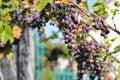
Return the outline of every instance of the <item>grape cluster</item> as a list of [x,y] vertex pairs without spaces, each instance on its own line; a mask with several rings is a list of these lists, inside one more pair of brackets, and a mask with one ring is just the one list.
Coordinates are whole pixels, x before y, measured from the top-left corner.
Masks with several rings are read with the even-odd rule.
[[90,79],[93,80],[94,80],[96,76],[100,79],[97,80],[101,80],[100,77],[102,76],[101,73],[103,66],[103,65],[102,61],[99,61],[98,59],[101,55],[101,53],[103,46],[99,44],[92,41],[88,41],[84,42],[82,40],[78,46],[78,48],[75,52],[75,56],[79,54],[79,55],[76,59],[76,60],[78,64],[77,68],[78,66],[78,72],[79,80],[81,80],[83,76],[86,72],[89,72],[90,74]]
[[[21,9],[19,9],[23,6],[16,7],[14,14],[14,20],[17,25],[20,25],[34,28],[36,27],[41,28],[41,26],[45,26],[45,23],[49,21],[51,25],[57,24],[57,25],[62,32],[64,37],[64,41],[67,46],[69,49],[69,50],[74,52],[74,55],[76,60],[78,64],[78,80],[81,80],[83,76],[86,72],[89,72],[91,74],[90,77],[91,80],[95,80],[94,79],[97,75],[98,79],[98,80],[102,80],[99,78],[102,76],[101,73],[103,65],[102,61],[100,61],[97,59],[101,56],[101,52],[105,47],[102,45],[92,41],[88,41],[87,38],[89,31],[94,30],[101,30],[101,37],[102,35],[105,39],[106,38],[108,33],[109,33],[109,30],[103,23],[100,19],[96,17],[94,19],[93,18],[91,23],[91,21],[86,15],[79,11],[77,7],[76,7],[72,4],[66,4],[62,3],[58,4],[52,4],[48,3],[43,10],[39,12],[31,10],[33,8],[28,9],[28,8],[21,11]],[[79,14],[81,18],[81,20],[79,20],[79,19]],[[29,13],[26,15],[27,11]],[[82,0],[78,0],[76,1],[80,1]],[[107,53],[107,50],[106,51]]]
[[101,36],[104,36],[102,37],[107,38],[107,34],[110,32],[108,28],[107,29],[107,25],[106,27],[102,22],[101,20],[100,22],[100,19],[96,17],[93,19],[94,26],[93,24],[93,26],[95,29],[100,30],[101,30]]
[[[22,26],[35,28],[36,27],[40,28],[41,26],[45,26],[45,23],[48,22],[48,17],[44,16],[47,15],[44,10],[40,12],[38,12],[31,9],[35,9],[32,7],[21,10],[21,8],[23,8],[22,2],[19,6],[17,6],[14,12],[13,20],[17,25],[21,26],[22,24]],[[27,13],[29,14],[26,14]]]

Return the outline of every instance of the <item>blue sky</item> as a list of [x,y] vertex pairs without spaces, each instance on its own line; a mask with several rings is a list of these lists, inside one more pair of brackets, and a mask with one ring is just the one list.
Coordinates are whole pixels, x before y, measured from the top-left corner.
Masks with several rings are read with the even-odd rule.
[[[47,37],[51,36],[53,31],[56,32],[58,32],[59,31],[58,27],[54,26],[52,26],[48,23],[47,23],[45,28],[45,32],[46,36]],[[88,2],[88,6],[90,11],[92,11],[92,9],[90,9],[90,5],[94,3],[96,0],[87,0]],[[60,32],[58,34],[59,37],[55,40],[53,41],[55,42],[59,42],[60,40],[61,37],[62,39],[62,33]]]

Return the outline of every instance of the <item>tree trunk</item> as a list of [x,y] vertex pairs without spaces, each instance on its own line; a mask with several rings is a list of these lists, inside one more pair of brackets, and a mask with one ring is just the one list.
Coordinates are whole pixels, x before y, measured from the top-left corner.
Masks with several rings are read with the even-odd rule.
[[17,59],[16,57],[17,61],[17,77],[18,79],[16,80],[34,80],[34,70],[35,72],[34,68],[35,70],[34,64],[35,66],[34,61],[34,52],[35,54],[34,49],[34,31],[30,28],[26,27],[28,28],[23,28],[22,31],[22,35],[18,43],[17,48],[17,54],[16,52],[17,56]]
[[8,59],[3,57],[3,58],[0,59],[0,69],[1,67],[0,74],[0,80],[17,80],[16,75],[15,65],[13,61],[12,60],[8,60]]

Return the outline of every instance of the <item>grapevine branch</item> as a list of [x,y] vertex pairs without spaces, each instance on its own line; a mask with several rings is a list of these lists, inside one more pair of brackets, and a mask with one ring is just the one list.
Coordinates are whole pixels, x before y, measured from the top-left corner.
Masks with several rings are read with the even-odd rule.
[[[105,26],[106,28],[106,26],[110,29],[119,34],[120,34],[120,31],[117,30],[113,28],[108,24],[99,16],[96,14],[92,12],[90,12],[91,14],[97,17],[102,21]],[[88,16],[89,16],[88,13],[89,11],[81,7],[77,4],[72,1],[69,1],[73,4],[83,12]]]
[[93,39],[95,43],[96,42],[97,44],[97,42],[93,37],[91,34],[87,34],[92,38],[92,41]]
[[116,31],[116,23],[115,25],[114,20],[115,14],[112,18],[112,20]]
[[[120,50],[116,50],[112,52],[109,52],[104,58],[104,62],[107,58],[107,57],[120,51]],[[115,58],[114,58],[116,61],[120,63],[120,61]],[[114,56],[113,55],[113,57],[114,57]]]
[[[115,25],[114,19],[115,15],[114,15],[113,14],[112,20],[116,31],[117,30],[116,27],[116,23]],[[120,14],[120,13],[115,14],[117,15],[118,14]]]
[[[112,20],[116,31],[116,23],[115,25],[114,19],[115,15],[113,15]],[[117,11],[117,9],[114,10]]]

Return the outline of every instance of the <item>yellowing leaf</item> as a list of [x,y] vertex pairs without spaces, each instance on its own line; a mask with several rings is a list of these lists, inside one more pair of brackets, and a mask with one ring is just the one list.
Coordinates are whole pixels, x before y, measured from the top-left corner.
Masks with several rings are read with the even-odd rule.
[[22,31],[18,26],[14,26],[12,30],[12,31],[14,38],[19,39],[21,35],[21,31]]
[[0,59],[4,56],[2,55],[4,54],[0,53]]
[[62,0],[62,2],[67,3],[71,0]]
[[12,18],[11,18],[10,14],[7,14],[5,15],[6,21],[10,22],[8,21],[11,21]]
[[6,57],[9,61],[10,59],[11,61],[13,54],[11,51],[10,53],[6,55]]
[[107,59],[112,62],[114,61],[114,57],[112,56],[108,56]]

